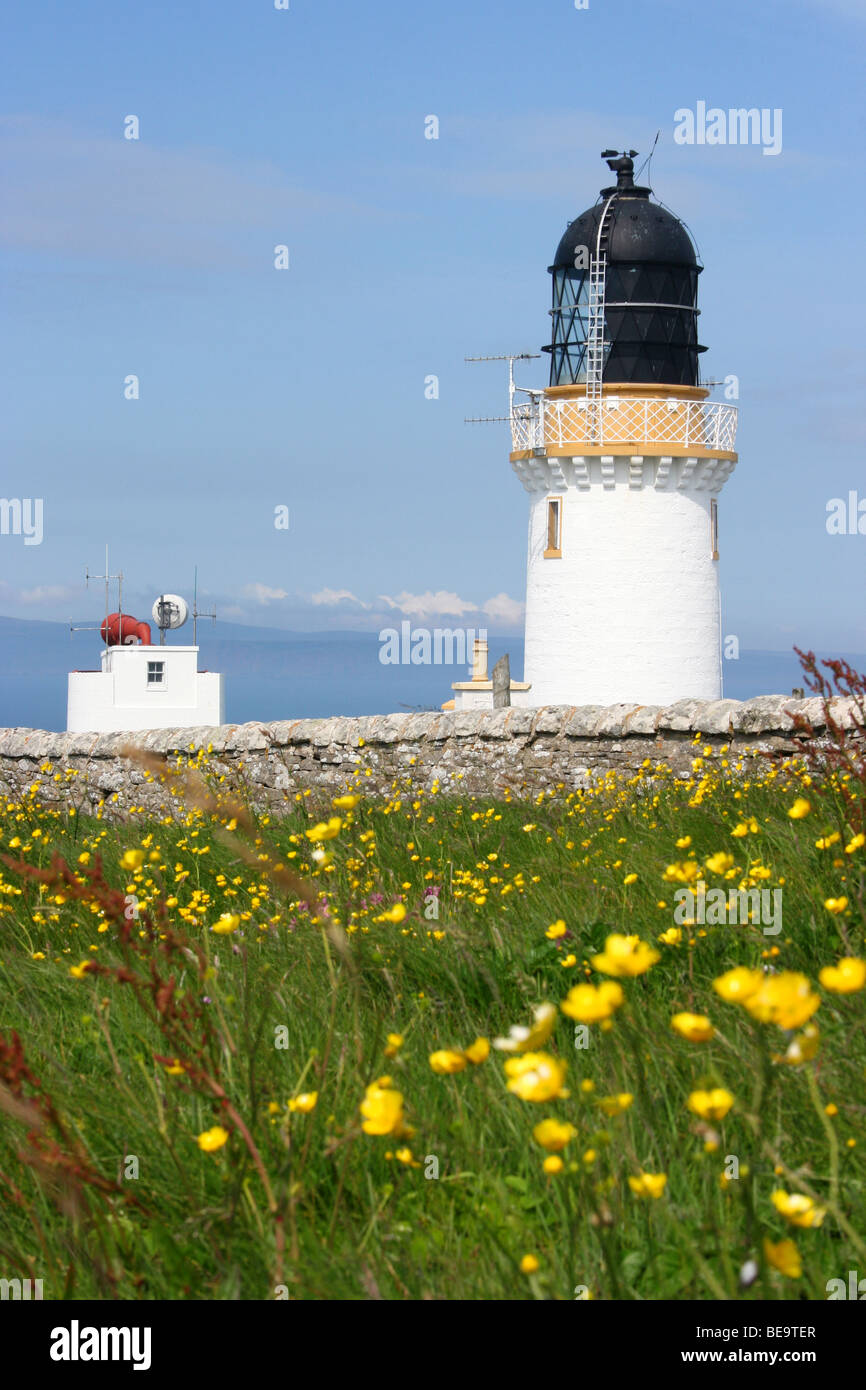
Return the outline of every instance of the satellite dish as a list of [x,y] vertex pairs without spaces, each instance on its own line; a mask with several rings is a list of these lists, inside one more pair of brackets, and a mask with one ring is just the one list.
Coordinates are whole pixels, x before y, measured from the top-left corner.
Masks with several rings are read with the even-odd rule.
[[180,628],[186,623],[189,615],[188,605],[182,597],[172,594],[162,594],[154,603],[152,609],[152,616],[155,624],[162,631]]

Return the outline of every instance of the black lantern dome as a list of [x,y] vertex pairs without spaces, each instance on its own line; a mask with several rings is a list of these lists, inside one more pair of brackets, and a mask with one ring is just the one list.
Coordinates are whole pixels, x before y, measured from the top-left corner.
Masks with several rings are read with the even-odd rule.
[[586,382],[587,373],[586,350],[590,334],[591,262],[601,256],[604,273],[604,360],[602,378],[605,384],[634,382],[694,386],[699,384],[698,354],[706,350],[697,342],[697,286],[700,269],[692,241],[682,222],[660,204],[650,201],[651,188],[634,185],[634,151],[615,157],[615,151],[604,151],[609,168],[617,174],[617,185],[602,190],[599,203],[575,219],[564,233],[549,271],[553,277],[552,342],[542,350],[551,354],[551,386]]

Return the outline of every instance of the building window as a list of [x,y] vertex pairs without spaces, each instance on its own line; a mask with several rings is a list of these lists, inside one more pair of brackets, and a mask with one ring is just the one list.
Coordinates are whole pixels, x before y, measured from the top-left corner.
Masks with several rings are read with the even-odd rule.
[[544,558],[561,558],[562,498],[550,498],[547,505],[547,546],[544,552]]
[[164,673],[165,665],[164,661],[147,661],[147,683],[148,687],[160,685],[164,684]]
[[718,503],[716,499],[711,499],[710,511],[712,558],[715,562],[719,559],[718,540]]

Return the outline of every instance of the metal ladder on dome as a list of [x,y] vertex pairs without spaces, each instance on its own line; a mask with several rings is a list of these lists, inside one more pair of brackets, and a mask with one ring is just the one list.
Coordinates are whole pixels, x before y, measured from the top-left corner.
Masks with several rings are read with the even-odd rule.
[[601,443],[601,411],[602,385],[605,351],[605,292],[607,255],[613,208],[617,193],[608,198],[599,221],[595,252],[590,258],[588,290],[588,327],[585,358],[586,371],[587,441],[594,443]]

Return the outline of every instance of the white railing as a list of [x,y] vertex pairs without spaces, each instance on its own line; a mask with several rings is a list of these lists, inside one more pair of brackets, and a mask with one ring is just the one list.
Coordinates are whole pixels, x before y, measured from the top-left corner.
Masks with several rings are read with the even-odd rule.
[[727,403],[623,396],[609,392],[598,403],[581,398],[558,400],[534,394],[530,401],[514,404],[511,416],[513,452],[559,446],[663,445],[734,452],[738,409]]

